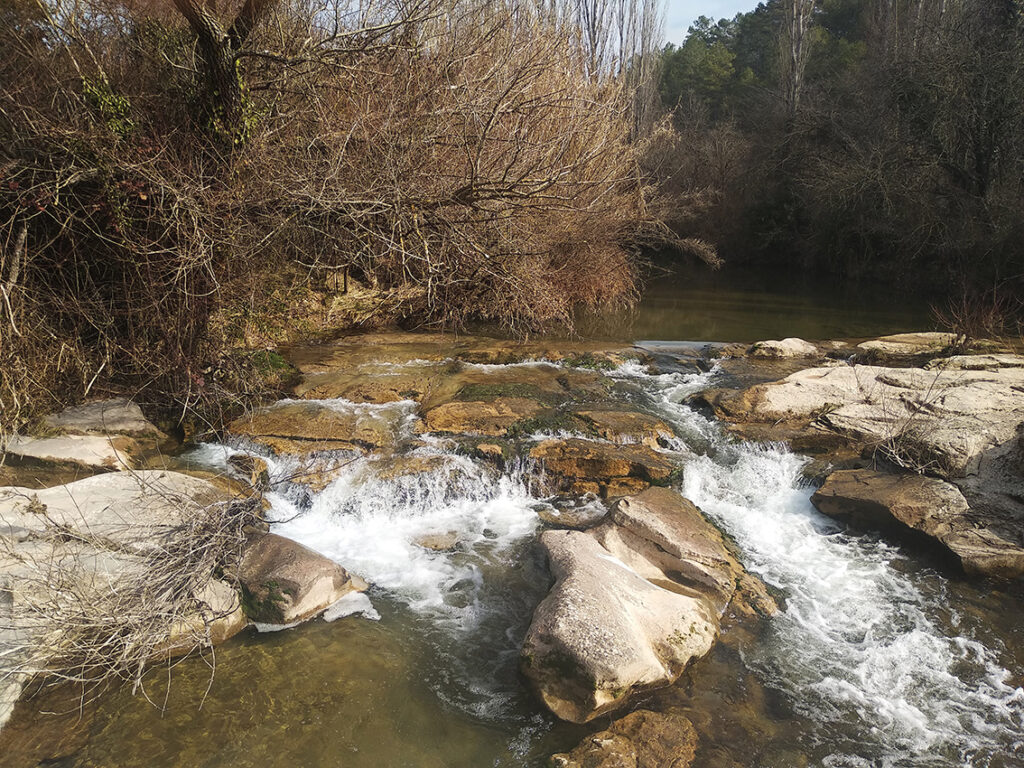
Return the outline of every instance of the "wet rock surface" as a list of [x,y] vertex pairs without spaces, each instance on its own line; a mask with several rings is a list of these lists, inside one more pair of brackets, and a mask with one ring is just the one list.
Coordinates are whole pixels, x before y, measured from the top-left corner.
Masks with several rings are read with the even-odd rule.
[[285,401],[233,421],[227,428],[230,433],[245,437],[278,453],[307,454],[314,451],[335,450],[351,450],[368,451],[393,446],[396,438],[395,429],[400,413],[374,409],[352,409],[314,402],[296,401]]
[[553,755],[550,762],[551,768],[687,768],[692,765],[696,755],[698,736],[691,722],[682,714],[675,712],[655,712],[647,710],[638,710],[613,722],[607,729],[587,737],[569,753]]
[[680,465],[673,458],[643,445],[622,445],[575,438],[544,440],[530,450],[530,457],[540,462],[557,489],[563,488],[579,492],[600,492],[607,497],[639,492],[654,482],[668,482]]
[[518,422],[531,418],[545,409],[534,400],[518,397],[498,397],[491,401],[477,402],[457,401],[443,404],[431,409],[425,413],[420,431],[496,436],[505,435],[510,427]]
[[820,511],[836,518],[883,529],[897,523],[932,537],[956,555],[967,573],[1013,578],[1024,573],[1024,542],[1019,528],[997,525],[990,520],[971,512],[968,501],[956,486],[943,480],[916,475],[900,475],[864,469],[834,472],[811,498]]

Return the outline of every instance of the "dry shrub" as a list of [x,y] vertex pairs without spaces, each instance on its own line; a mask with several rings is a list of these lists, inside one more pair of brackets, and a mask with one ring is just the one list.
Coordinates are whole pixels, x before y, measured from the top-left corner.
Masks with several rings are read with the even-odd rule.
[[160,3],[146,11],[110,0],[21,1],[6,7],[11,20],[0,32],[0,259],[0,426],[17,426],[34,410],[81,398],[91,391],[127,389],[190,405],[208,395],[210,371],[240,339],[223,316],[270,314],[267,284],[320,285],[330,271],[342,268],[392,302],[388,316],[451,328],[481,317],[525,334],[552,322],[569,323],[573,307],[630,300],[635,271],[629,249],[652,216],[638,169],[638,147],[629,141],[631,97],[614,78],[590,75],[572,30],[545,25],[527,5],[428,2],[375,6],[372,15],[331,17],[302,0],[279,2],[237,55],[244,100],[238,131],[226,137],[204,101],[204,68],[191,30]]
[[[257,496],[201,506],[184,497],[168,496],[168,501],[188,511],[176,523],[127,526],[118,538],[95,535],[57,519],[35,497],[28,499],[27,511],[35,514],[41,527],[28,542],[13,546],[8,539],[0,537],[0,557],[5,569],[0,595],[0,636],[4,637],[0,659],[0,691],[8,681],[24,681],[34,677],[51,686],[70,682],[85,700],[98,694],[111,682],[128,683],[145,694],[144,679],[154,662],[176,663],[190,654],[202,654],[212,669],[215,623],[237,610],[238,605],[211,606],[206,597],[208,585],[221,578],[237,589],[230,575],[254,526],[261,526],[261,499]],[[140,493],[159,493],[159,489],[147,488],[140,483]]]

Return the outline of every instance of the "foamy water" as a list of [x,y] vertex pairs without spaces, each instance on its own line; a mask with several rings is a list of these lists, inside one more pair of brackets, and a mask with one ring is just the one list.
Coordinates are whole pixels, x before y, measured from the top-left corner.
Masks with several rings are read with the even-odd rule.
[[800,472],[806,460],[777,446],[731,443],[708,421],[706,432],[694,423],[702,418],[679,400],[705,386],[711,374],[651,376],[637,370],[627,372],[648,391],[657,410],[687,431],[713,436],[713,450],[686,464],[682,492],[737,540],[748,568],[785,594],[785,609],[772,620],[769,640],[755,646],[746,662],[759,672],[765,682],[783,692],[794,709],[816,725],[816,732],[807,734],[809,745],[828,748],[826,766],[986,766],[1024,764],[1024,691],[1010,683],[1011,673],[1000,665],[997,653],[969,636],[952,634],[938,622],[943,606],[899,566],[900,550],[870,536],[851,535],[815,510]]
[[[995,649],[984,646],[967,629],[944,622],[941,592],[926,587],[897,548],[871,537],[851,534],[814,510],[800,472],[806,460],[779,447],[734,443],[718,425],[686,404],[687,397],[711,385],[718,373],[652,375],[644,366],[631,361],[609,374],[635,388],[648,407],[672,424],[678,436],[672,448],[687,457],[681,490],[736,540],[748,567],[784,595],[784,610],[771,620],[766,637],[749,650],[745,662],[810,725],[799,747],[829,768],[1024,765],[1024,691],[1012,685]],[[226,467],[226,457],[242,449],[267,458],[275,488],[269,495],[274,530],[331,557],[372,584],[371,597],[385,595],[421,617],[428,632],[441,632],[437,695],[446,702],[484,719],[501,719],[523,693],[514,672],[521,626],[544,590],[535,575],[514,576],[538,525],[527,473],[517,467],[500,474],[487,464],[448,450],[446,440],[428,437],[414,455],[430,463],[427,471],[389,476],[387,461],[355,454],[331,454],[335,478],[319,492],[288,480],[303,468],[295,458],[275,458],[246,445],[202,447],[202,461]],[[341,401],[318,401],[337,409],[362,408],[368,418],[387,418],[405,431],[414,411],[411,403],[365,408]],[[437,553],[416,543],[421,537],[456,532],[455,550]],[[373,617],[372,605],[339,606],[338,616],[356,608]]]

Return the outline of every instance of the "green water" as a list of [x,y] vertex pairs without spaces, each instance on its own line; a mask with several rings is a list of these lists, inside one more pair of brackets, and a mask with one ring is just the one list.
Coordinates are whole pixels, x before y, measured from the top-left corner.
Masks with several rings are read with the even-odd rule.
[[885,286],[868,286],[823,280],[818,282],[777,271],[710,270],[703,267],[686,267],[667,274],[658,273],[647,276],[641,301],[633,309],[596,317],[580,317],[579,330],[584,335],[630,340],[679,340],[741,342],[798,337],[810,340],[863,338],[911,331],[932,330],[935,323],[929,301],[894,291]]

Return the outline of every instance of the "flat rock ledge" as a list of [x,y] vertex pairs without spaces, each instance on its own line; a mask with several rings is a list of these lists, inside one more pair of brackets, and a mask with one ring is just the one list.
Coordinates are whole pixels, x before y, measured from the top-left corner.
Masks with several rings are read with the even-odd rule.
[[536,610],[521,651],[521,668],[539,697],[556,716],[579,724],[624,706],[635,693],[673,683],[691,661],[708,653],[718,635],[720,618],[730,605],[742,613],[771,613],[776,607],[761,583],[744,572],[719,533],[692,504],[671,489],[655,487],[618,503],[612,519],[589,531],[549,530],[542,534],[540,542],[548,557],[555,584]]
[[947,477],[960,477],[977,472],[985,454],[1015,440],[1024,418],[1024,367],[1011,365],[985,370],[898,368],[843,364],[805,369],[776,382],[760,384],[743,391],[710,393],[706,398],[721,418],[739,424],[766,424],[782,430],[798,429],[824,437],[834,435],[868,447],[880,447],[892,453],[894,459],[916,463],[916,468]]
[[144,451],[154,448],[168,437],[145,417],[138,405],[126,399],[114,399],[94,402],[68,408],[44,418],[43,423],[49,434],[35,436],[14,434],[0,441],[0,452],[25,460],[52,464],[82,467],[95,471],[125,470],[137,467]]
[[1024,574],[1024,544],[1020,531],[988,525],[984,527],[970,509],[967,500],[956,486],[942,480],[916,475],[899,475],[869,470],[846,470],[833,473],[812,497],[812,501],[821,512],[837,519],[877,528],[887,528],[894,524],[923,533],[942,544],[959,559],[965,573],[1010,578]]

